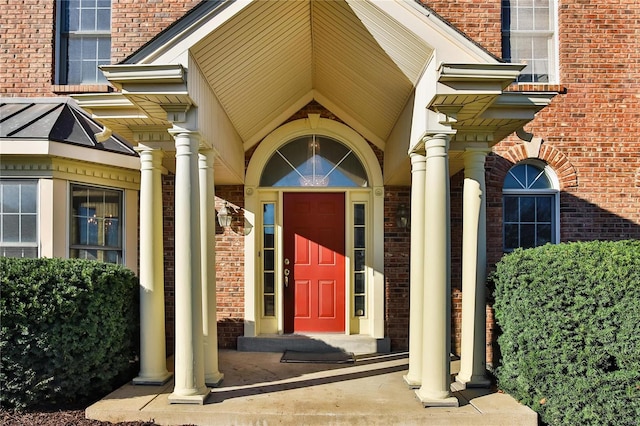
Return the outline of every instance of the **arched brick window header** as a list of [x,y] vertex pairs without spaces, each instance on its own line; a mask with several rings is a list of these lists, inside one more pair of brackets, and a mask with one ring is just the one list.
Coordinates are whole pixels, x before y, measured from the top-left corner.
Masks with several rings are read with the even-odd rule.
[[[513,147],[502,156],[495,154],[490,155],[487,159],[487,184],[500,189],[510,168],[522,161],[530,158],[527,154],[524,144],[520,144]],[[543,144],[540,148],[539,155],[535,158],[549,165],[554,171],[558,178],[561,191],[570,188],[578,186],[578,182],[576,170],[566,155],[551,145],[547,145]]]

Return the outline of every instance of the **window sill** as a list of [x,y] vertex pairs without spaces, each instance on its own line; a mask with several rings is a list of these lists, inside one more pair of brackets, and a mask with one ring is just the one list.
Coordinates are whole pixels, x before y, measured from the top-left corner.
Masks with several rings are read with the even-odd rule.
[[93,84],[89,85],[52,85],[50,90],[54,93],[59,94],[91,93],[106,93],[113,92],[114,88],[106,84]]
[[505,89],[506,92],[556,92],[562,94],[566,93],[567,91],[566,87],[561,84],[537,83],[514,83]]

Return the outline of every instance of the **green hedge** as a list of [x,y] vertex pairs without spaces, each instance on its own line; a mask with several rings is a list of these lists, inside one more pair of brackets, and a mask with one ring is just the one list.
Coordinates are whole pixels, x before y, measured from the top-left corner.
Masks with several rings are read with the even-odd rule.
[[640,416],[640,241],[598,242],[600,241],[545,246],[526,250],[517,250],[501,259],[493,278],[495,285],[495,316],[502,333],[498,339],[501,358],[496,374],[499,387],[539,413],[543,422],[550,425],[636,425]]
[[29,407],[73,403],[98,398],[135,373],[135,358],[137,353],[139,325],[138,306],[139,288],[136,276],[131,271],[116,265],[84,260],[0,258],[0,402],[3,407],[22,409]]

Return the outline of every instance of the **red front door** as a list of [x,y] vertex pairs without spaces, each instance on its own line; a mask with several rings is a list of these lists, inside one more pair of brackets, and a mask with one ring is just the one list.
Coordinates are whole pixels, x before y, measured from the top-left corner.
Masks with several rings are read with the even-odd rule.
[[284,283],[284,332],[289,333],[300,331],[317,332],[343,332],[345,328],[345,208],[344,193],[284,193]]

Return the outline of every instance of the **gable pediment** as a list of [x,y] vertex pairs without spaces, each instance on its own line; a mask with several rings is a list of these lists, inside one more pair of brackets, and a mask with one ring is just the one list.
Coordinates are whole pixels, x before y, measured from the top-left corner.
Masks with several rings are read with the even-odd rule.
[[175,27],[175,35],[168,31],[130,58],[127,63],[150,64],[180,63],[185,67],[197,65],[243,142],[247,150],[271,131],[293,112],[314,99],[320,102],[368,139],[382,149],[429,61],[482,62],[496,63],[495,59],[414,1],[367,1],[355,0],[315,1],[275,1],[224,2],[202,5],[189,16],[189,22]]

